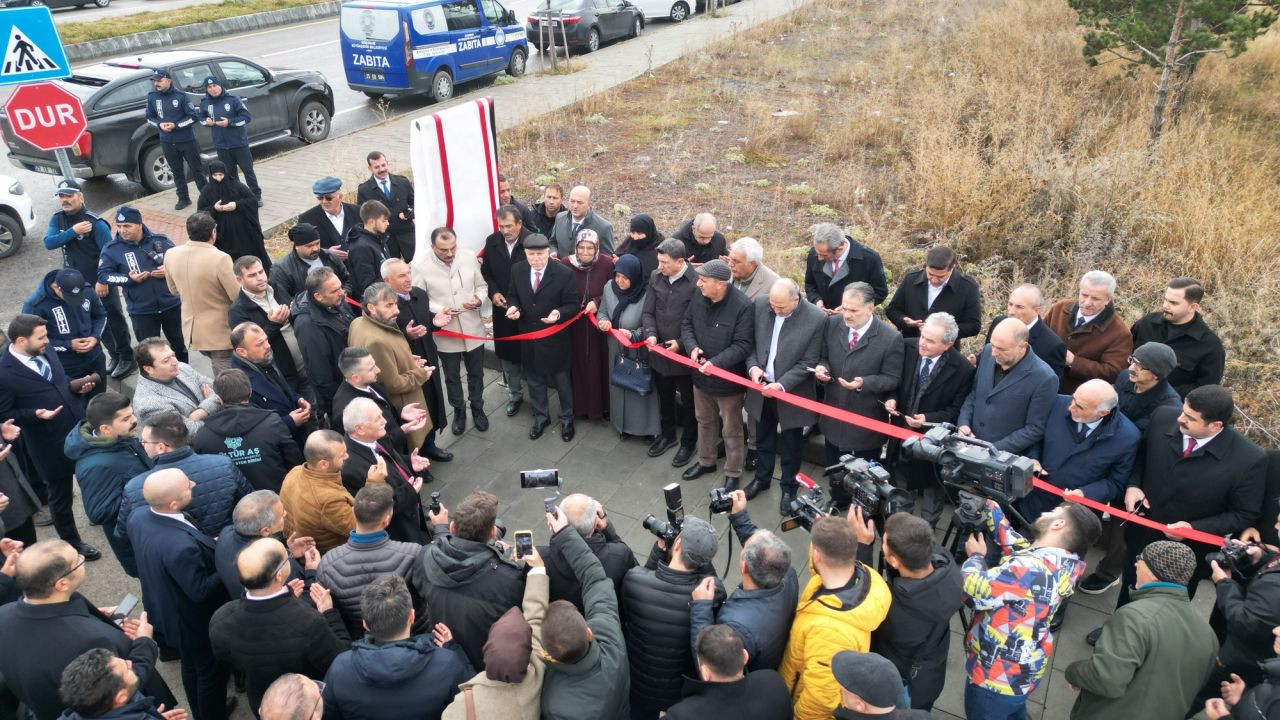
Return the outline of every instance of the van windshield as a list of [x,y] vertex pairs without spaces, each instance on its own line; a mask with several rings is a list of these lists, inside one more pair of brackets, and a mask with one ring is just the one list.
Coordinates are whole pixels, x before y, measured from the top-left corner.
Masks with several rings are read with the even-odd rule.
[[395,39],[401,30],[397,10],[387,9],[363,8],[356,6],[343,6],[340,22],[342,32],[353,42],[368,41],[385,42]]

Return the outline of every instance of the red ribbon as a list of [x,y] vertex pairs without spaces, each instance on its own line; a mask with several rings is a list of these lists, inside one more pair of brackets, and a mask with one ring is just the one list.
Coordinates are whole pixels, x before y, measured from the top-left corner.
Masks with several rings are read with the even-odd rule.
[[584,308],[568,320],[547,327],[536,331],[501,337],[475,336],[442,329],[436,329],[435,334],[442,337],[487,341],[518,341],[543,339],[559,332],[576,322],[586,312]]

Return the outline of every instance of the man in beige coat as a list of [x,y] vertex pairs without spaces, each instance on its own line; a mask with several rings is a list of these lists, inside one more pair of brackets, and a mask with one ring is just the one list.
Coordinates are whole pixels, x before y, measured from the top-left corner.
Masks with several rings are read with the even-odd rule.
[[[426,360],[413,354],[395,319],[399,312],[397,295],[387,284],[379,282],[371,285],[364,291],[362,307],[363,315],[352,322],[348,331],[348,346],[367,348],[380,370],[379,380],[388,393],[388,400],[399,409],[416,402],[420,408],[426,404],[422,388],[436,368],[426,365]],[[409,448],[414,449],[421,447],[431,427],[429,419],[423,427],[408,435]]]
[[[481,312],[483,299],[488,296],[488,287],[475,254],[467,249],[459,250],[456,236],[450,229],[441,227],[432,232],[431,243],[432,252],[419,256],[413,266],[414,285],[427,292],[432,313],[448,312],[451,320],[440,329],[481,337],[486,335]],[[484,432],[489,426],[483,407],[483,384],[484,341],[450,338],[436,335],[435,340],[443,370],[448,401],[453,410],[453,433],[460,436],[466,429],[466,402],[468,398],[477,429]],[[462,394],[461,365],[467,369],[467,398]]]
[[[486,670],[459,686],[460,691],[441,716],[445,720],[538,720],[540,716],[540,695],[546,668],[541,641],[542,626],[549,602],[549,580],[542,558],[535,552],[522,558],[530,568],[527,575],[522,610],[524,627],[514,628],[520,618],[504,615],[494,626],[485,647]],[[527,660],[527,664],[520,668],[518,658]],[[529,632],[526,646],[524,632]],[[520,634],[519,640],[512,639],[515,634]]]
[[169,291],[181,298],[182,329],[187,347],[199,351],[210,359],[215,374],[231,368],[232,348],[227,317],[228,310],[239,293],[231,257],[214,246],[215,222],[207,213],[199,212],[190,216],[186,223],[188,242],[170,249],[165,256],[166,279]]

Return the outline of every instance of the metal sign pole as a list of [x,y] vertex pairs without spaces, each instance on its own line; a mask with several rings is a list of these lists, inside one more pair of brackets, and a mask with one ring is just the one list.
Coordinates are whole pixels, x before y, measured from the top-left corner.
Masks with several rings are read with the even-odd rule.
[[64,178],[70,179],[74,179],[73,171],[66,148],[62,148],[54,151],[61,172]]

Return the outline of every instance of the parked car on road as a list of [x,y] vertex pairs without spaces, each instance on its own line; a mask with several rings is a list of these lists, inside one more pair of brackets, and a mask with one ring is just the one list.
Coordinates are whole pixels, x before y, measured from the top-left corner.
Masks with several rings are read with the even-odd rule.
[[[173,50],[148,53],[134,57],[113,59],[76,71],[71,77],[55,82],[81,99],[89,126],[74,148],[68,151],[75,177],[88,179],[122,172],[152,193],[173,187],[173,176],[159,145],[157,129],[144,121],[147,94],[152,90],[151,74],[156,67],[170,71],[175,85],[187,93],[196,105],[204,93],[204,78],[211,75],[220,79],[223,89],[244,99],[253,118],[247,127],[251,146],[290,136],[311,144],[327,138],[334,109],[333,92],[322,73],[312,70],[271,70],[240,56],[200,50]],[[54,153],[41,151],[11,134],[8,118],[0,111],[0,126],[12,165],[36,172],[61,175]],[[203,157],[215,157],[209,127],[197,126],[196,135]]]
[[12,177],[0,175],[0,258],[6,258],[17,252],[21,245],[27,231],[36,224],[37,219],[30,196],[26,194],[23,185]]
[[[553,46],[562,47],[566,38],[571,49],[586,52],[596,51],[603,43],[620,38],[635,37],[644,32],[645,16],[639,8],[628,0],[550,0],[549,11],[546,3],[540,3],[537,10],[529,16],[526,30],[529,43],[541,52]],[[548,31],[555,34],[554,42],[545,39]]]
[[642,12],[646,21],[669,19],[674,22],[681,22],[690,17],[697,9],[701,10],[701,4],[693,0],[631,0]]

